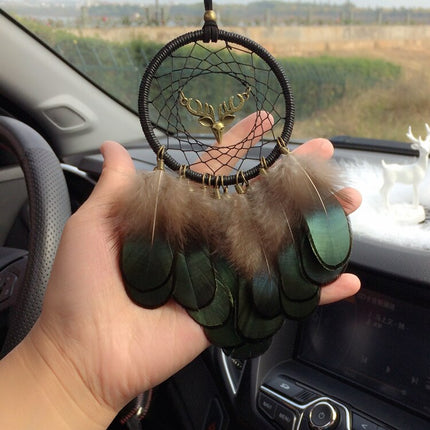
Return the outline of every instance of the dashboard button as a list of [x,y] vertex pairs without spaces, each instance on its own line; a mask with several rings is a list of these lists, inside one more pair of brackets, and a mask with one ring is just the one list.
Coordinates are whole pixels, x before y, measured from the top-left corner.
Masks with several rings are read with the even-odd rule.
[[352,418],[352,430],[377,430],[378,426],[374,423],[365,418],[360,415],[353,413]]
[[270,419],[274,419],[277,407],[277,403],[272,399],[263,393],[259,393],[258,400],[258,406]]
[[338,413],[334,406],[327,402],[321,401],[313,406],[309,413],[309,425],[311,429],[318,430],[326,430],[333,429],[336,427],[338,420]]
[[298,386],[292,381],[284,377],[280,376],[275,376],[268,381],[265,385],[281,394],[282,394],[289,398],[293,399],[304,391],[304,389]]
[[279,405],[276,411],[275,420],[278,424],[280,424],[282,429],[285,430],[292,430],[294,429],[295,419],[295,413],[290,409]]

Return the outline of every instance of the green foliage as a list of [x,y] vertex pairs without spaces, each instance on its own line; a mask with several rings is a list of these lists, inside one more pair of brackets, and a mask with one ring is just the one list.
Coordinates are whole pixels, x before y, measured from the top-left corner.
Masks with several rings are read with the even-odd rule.
[[296,109],[296,118],[300,120],[311,116],[315,111],[326,109],[345,97],[352,98],[361,92],[376,86],[389,87],[400,77],[401,67],[392,63],[377,59],[355,58],[339,58],[322,56],[313,58],[292,58],[280,60],[289,78],[295,99]]
[[142,75],[149,61],[163,45],[148,41],[137,39],[124,43],[112,42],[97,38],[85,37],[80,37],[66,31],[53,28],[34,20],[26,19],[19,19],[23,24],[51,48],[58,53],[67,61],[95,83],[120,101],[133,109],[137,111],[137,93]]
[[[111,42],[97,38],[79,37],[65,31],[52,28],[34,21],[25,20],[24,24],[75,67],[110,94],[133,109],[137,111],[137,97],[140,80],[149,61],[163,45],[139,38],[125,43]],[[303,121],[317,111],[326,109],[347,97],[354,97],[364,91],[374,88],[388,87],[400,77],[401,67],[379,59],[353,58],[338,58],[324,56],[311,58],[296,58],[278,59],[285,70],[292,87],[296,108],[296,118]],[[198,47],[193,54],[197,59],[193,62],[188,62],[188,70],[181,70],[181,77],[190,74],[190,80],[187,84],[187,90],[190,95],[197,94],[203,100],[216,104],[212,88],[225,88],[227,94],[235,94],[242,91],[237,79],[227,79],[224,71],[221,75],[221,70],[228,70],[232,77],[235,73],[235,61],[239,59],[245,66],[250,61],[248,56],[232,55],[228,50],[218,52],[220,73],[213,76],[211,88],[201,84],[201,79],[193,77],[194,66],[201,67],[199,58],[203,56],[206,48]],[[258,70],[254,75],[246,74],[246,82],[257,89],[259,82],[267,82],[267,72],[258,61],[254,64]],[[269,97],[269,104],[261,106],[265,108],[275,105],[278,97],[276,84],[270,83],[274,89]],[[187,61],[190,54],[184,46],[183,62]],[[169,73],[165,74],[165,80],[170,81]],[[248,69],[247,65],[240,70]],[[176,67],[181,69],[179,62]]]

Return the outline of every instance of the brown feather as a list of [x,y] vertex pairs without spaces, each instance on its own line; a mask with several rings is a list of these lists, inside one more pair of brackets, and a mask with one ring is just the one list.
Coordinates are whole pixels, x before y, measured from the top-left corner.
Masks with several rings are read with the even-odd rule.
[[224,228],[224,233],[218,237],[223,241],[216,245],[242,275],[249,279],[257,272],[275,266],[278,254],[284,245],[294,242],[294,235],[301,234],[302,222],[302,214],[312,209],[320,210],[324,208],[323,198],[329,193],[339,193],[342,181],[340,171],[333,162],[317,158],[313,155],[296,155],[291,153],[286,155],[274,166],[251,183],[247,190],[246,194],[233,196],[221,210],[219,231]]
[[339,192],[341,181],[340,171],[334,163],[317,158],[313,155],[296,155],[291,153],[286,155],[263,175],[251,183],[245,194],[222,195],[222,199],[216,199],[211,189],[160,170],[138,173],[136,179],[114,208],[114,216],[122,237],[140,236],[150,240],[155,235],[161,237],[170,242],[173,247],[183,250],[191,243],[206,243],[211,251],[224,255],[244,278],[250,279],[258,272],[274,266],[281,248],[294,240],[293,235],[300,231],[302,219],[301,213],[311,209],[323,208],[322,199],[328,193]]
[[278,199],[284,202],[288,200],[294,207],[305,212],[315,206],[319,207],[321,201],[320,196],[333,193],[339,190],[342,181],[340,170],[336,167],[335,163],[312,155],[303,155],[291,153],[282,157],[281,161],[274,166],[268,171],[267,178],[271,186],[278,194]]
[[113,215],[122,237],[139,236],[148,239],[153,239],[154,235],[163,238],[168,241],[177,249],[183,249],[186,243],[195,240],[207,240],[206,229],[201,226],[214,216],[207,213],[210,207],[209,196],[201,190],[201,187],[185,179],[176,177],[161,170],[156,170],[152,172],[142,172],[137,175],[135,180],[117,203],[113,210]]
[[216,209],[218,213],[217,221],[215,229],[218,233],[214,238],[214,248],[225,257],[242,276],[248,279],[251,279],[256,270],[265,264],[265,258],[260,236],[260,225],[253,217],[246,194],[234,194],[228,199],[223,199],[219,200]]

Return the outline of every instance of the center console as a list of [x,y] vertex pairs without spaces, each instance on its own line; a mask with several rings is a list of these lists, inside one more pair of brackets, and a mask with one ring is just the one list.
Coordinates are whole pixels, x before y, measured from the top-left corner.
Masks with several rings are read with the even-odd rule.
[[430,286],[417,282],[407,281],[371,270],[354,267],[362,282],[362,288],[356,296],[344,301],[321,307],[300,327],[293,356],[275,367],[264,377],[257,396],[257,409],[276,428],[294,430],[390,430],[428,430],[430,426],[430,341]]

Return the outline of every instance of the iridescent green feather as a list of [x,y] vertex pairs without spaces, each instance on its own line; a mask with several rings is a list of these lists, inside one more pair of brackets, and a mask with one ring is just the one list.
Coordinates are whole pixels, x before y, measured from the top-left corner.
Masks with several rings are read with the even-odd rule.
[[155,238],[153,242],[139,238],[125,240],[121,252],[121,268],[124,281],[129,286],[140,291],[150,291],[155,289],[164,284],[171,277],[174,258],[174,253],[169,243],[165,241]]
[[223,352],[227,355],[233,358],[246,360],[254,358],[259,356],[266,352],[269,348],[272,342],[272,337],[261,341],[253,343],[246,343],[240,346],[231,348],[223,348]]
[[233,348],[244,344],[246,340],[237,332],[236,327],[236,320],[234,312],[231,312],[226,322],[222,326],[216,327],[204,327],[204,332],[207,338],[211,343],[212,345],[223,348]]
[[230,292],[228,288],[221,284],[222,285],[217,285],[213,300],[208,305],[197,310],[187,310],[188,314],[199,324],[208,328],[221,326],[225,324],[233,310],[233,300]]
[[321,265],[331,270],[336,269],[344,265],[347,261],[349,257],[351,249],[351,235],[349,223],[345,213],[342,207],[334,195],[321,197],[322,203],[318,210],[311,210],[303,215],[307,229],[308,238],[314,253]]
[[174,282],[175,286],[173,295],[177,302],[187,309],[195,311],[207,306],[211,303],[214,297],[216,289],[216,278],[215,271],[209,251],[206,246],[199,247],[195,246],[183,252],[179,252],[177,256],[174,274]]
[[307,236],[302,237],[300,249],[300,255],[301,271],[304,277],[308,279],[311,282],[321,285],[325,285],[336,280],[345,269],[346,263],[334,269],[331,269],[324,265],[322,265],[314,253]]
[[313,296],[304,301],[292,301],[288,299],[282,292],[280,296],[281,304],[282,308],[285,314],[288,318],[296,320],[300,320],[305,318],[309,316],[315,310],[319,303],[320,299],[320,288],[318,288]]
[[273,318],[279,315],[281,312],[279,293],[279,285],[280,281],[277,272],[271,267],[270,273],[267,271],[263,271],[256,274],[253,278],[250,285],[252,294],[252,299],[255,305],[257,311],[263,318]]
[[252,297],[251,287],[245,280],[241,280],[240,283],[236,306],[237,306],[237,318],[236,323],[239,334],[249,341],[261,340],[266,339],[274,335],[279,330],[283,323],[284,319],[284,315],[279,315],[273,318],[264,318],[258,313],[253,302]]
[[136,289],[131,288],[126,285],[126,291],[130,298],[137,304],[145,308],[150,309],[154,309],[162,306],[168,302],[172,295],[173,289],[173,285],[172,278],[169,278],[166,283],[160,286],[153,290],[149,291],[140,291]]
[[121,252],[121,270],[127,293],[134,302],[146,308],[155,308],[161,306],[169,300],[173,289],[172,276],[172,269],[174,265],[175,255],[168,242],[163,241],[156,238],[153,243],[149,241],[138,238],[126,240],[124,243]]
[[285,248],[280,254],[278,259],[281,282],[281,292],[280,296],[281,304],[284,313],[288,318],[297,319],[301,319],[309,315],[315,309],[319,302],[319,293],[320,289],[319,285],[315,284],[304,278],[301,272],[299,258],[294,244]]
[[207,324],[204,327],[205,334],[211,343],[217,346],[224,347],[234,347],[242,344],[246,341],[237,333],[236,326],[236,308],[237,296],[239,287],[238,282],[238,276],[232,267],[223,259],[215,256],[213,262],[214,262],[217,284],[217,289],[222,287],[228,291],[227,295],[231,301],[229,304],[229,315],[222,325],[214,327]]
[[296,302],[305,301],[313,297],[318,289],[318,285],[304,278],[300,269],[300,263],[297,251],[293,243],[285,248],[279,253],[278,260],[281,283],[281,291],[288,300]]

